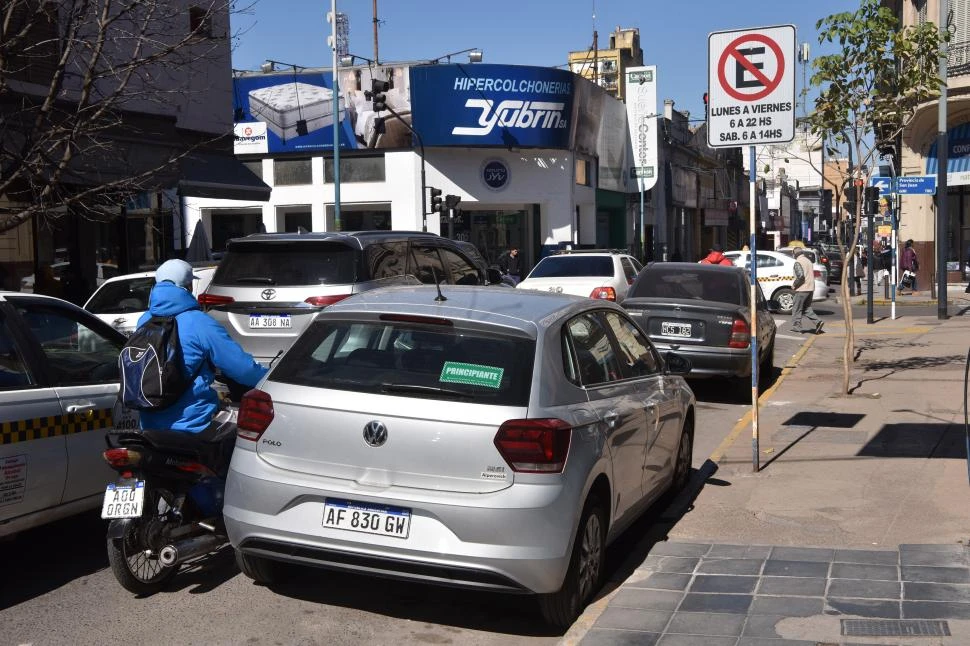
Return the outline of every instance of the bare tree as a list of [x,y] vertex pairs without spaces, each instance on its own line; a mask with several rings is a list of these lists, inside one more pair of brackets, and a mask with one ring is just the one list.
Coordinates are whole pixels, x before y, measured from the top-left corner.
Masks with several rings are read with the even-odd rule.
[[941,43],[948,37],[930,22],[901,28],[894,14],[877,0],[862,0],[858,11],[835,14],[818,21],[820,43],[839,43],[841,52],[815,59],[812,84],[821,88],[810,121],[813,127],[826,140],[853,151],[856,164],[850,176],[845,178],[840,188],[853,185],[860,186],[855,212],[849,215],[854,226],[849,240],[843,240],[843,226],[835,226],[844,266],[840,288],[846,332],[843,350],[843,370],[842,393],[849,394],[850,365],[854,358],[854,333],[847,270],[856,255],[862,219],[862,187],[866,184],[874,164],[882,147],[896,139],[907,125],[920,105],[939,96],[939,90],[944,81],[938,76],[938,60]]
[[139,192],[173,186],[178,160],[190,151],[229,134],[231,130],[231,75],[229,21],[231,0],[0,0],[0,232],[10,230],[40,215],[55,219],[71,211],[93,216],[116,215],[127,198]]

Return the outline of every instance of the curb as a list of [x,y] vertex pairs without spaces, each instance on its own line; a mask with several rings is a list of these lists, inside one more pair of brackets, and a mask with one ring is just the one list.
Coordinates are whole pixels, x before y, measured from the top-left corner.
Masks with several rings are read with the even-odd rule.
[[[691,500],[698,495],[707,479],[717,471],[720,462],[727,451],[737,440],[741,433],[751,424],[752,413],[750,407],[748,412],[741,418],[702,466],[695,471],[687,487],[668,505],[667,510],[683,504],[689,490]],[[605,610],[613,596],[622,588],[625,580],[608,594],[588,605],[582,614],[559,640],[556,646],[574,646],[578,645]],[[770,398],[812,346],[817,336],[812,335],[808,338],[782,369],[781,373],[772,385],[758,396],[759,406]],[[659,517],[665,516],[667,512],[662,512]]]

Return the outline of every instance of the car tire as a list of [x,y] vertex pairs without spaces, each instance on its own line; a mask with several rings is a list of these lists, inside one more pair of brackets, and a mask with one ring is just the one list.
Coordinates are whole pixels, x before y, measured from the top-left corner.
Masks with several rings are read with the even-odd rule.
[[235,553],[236,563],[242,573],[256,583],[262,585],[269,585],[281,582],[283,578],[282,571],[285,565],[279,562],[261,557],[245,554],[236,548]]
[[693,417],[689,415],[685,420],[682,431],[671,484],[670,494],[675,495],[684,489],[689,482],[693,459],[693,438],[694,428]]
[[591,495],[586,501],[577,530],[569,566],[561,588],[557,592],[539,595],[538,599],[542,617],[551,626],[565,631],[579,616],[596,591],[601,587],[605,563],[606,513],[602,504],[595,495]]
[[779,289],[773,294],[772,299],[779,308],[780,312],[786,314],[790,314],[793,308],[794,302],[794,292],[791,288],[784,288]]

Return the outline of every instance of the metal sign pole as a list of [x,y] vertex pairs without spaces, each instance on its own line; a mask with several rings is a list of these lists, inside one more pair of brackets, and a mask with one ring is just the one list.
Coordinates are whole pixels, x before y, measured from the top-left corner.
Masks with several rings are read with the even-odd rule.
[[757,320],[757,255],[756,234],[757,230],[756,201],[756,148],[753,144],[749,149],[749,201],[750,205],[749,216],[750,237],[749,248],[750,280],[751,344],[751,383],[752,405],[752,467],[754,472],[758,472],[760,468],[759,447],[759,413],[758,390],[759,376]]

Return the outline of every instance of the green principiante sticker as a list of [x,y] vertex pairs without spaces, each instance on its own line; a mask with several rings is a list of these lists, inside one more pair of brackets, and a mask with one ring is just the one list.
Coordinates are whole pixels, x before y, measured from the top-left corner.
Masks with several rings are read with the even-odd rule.
[[505,369],[475,364],[455,362],[445,362],[439,378],[440,382],[458,383],[499,389]]

